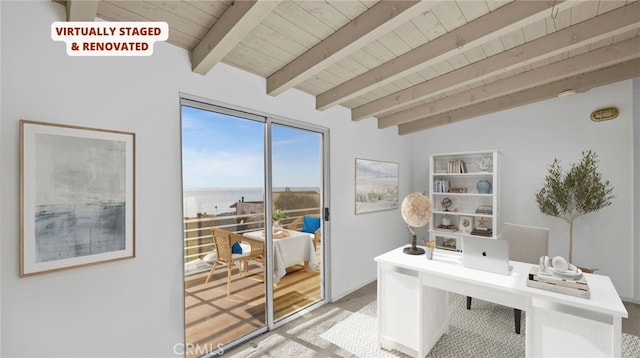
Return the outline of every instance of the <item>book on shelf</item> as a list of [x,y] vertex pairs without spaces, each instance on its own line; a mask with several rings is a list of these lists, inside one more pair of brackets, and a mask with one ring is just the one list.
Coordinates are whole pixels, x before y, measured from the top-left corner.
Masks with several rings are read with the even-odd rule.
[[493,213],[493,208],[492,206],[488,206],[482,205],[477,208],[475,212],[479,214],[483,214],[492,215]]
[[451,187],[449,190],[450,193],[467,193],[467,188],[465,187]]
[[435,227],[435,230],[440,231],[449,232],[453,232],[457,231],[457,227],[454,225],[439,225]]
[[484,210],[476,209],[475,213],[478,214],[492,215],[493,213],[493,211],[489,210]]
[[445,193],[449,191],[450,185],[449,181],[447,180],[435,180],[433,183],[433,192],[441,193]]
[[467,172],[466,163],[462,160],[452,160],[448,162],[448,173],[465,173]]
[[532,266],[529,275],[528,274],[527,286],[541,289],[588,299],[590,298],[590,293],[587,281],[584,275],[578,280],[571,280],[543,274],[539,274],[539,266]]
[[482,236],[487,237],[491,237],[492,235],[492,230],[490,229],[480,229],[476,228],[471,231],[471,235]]

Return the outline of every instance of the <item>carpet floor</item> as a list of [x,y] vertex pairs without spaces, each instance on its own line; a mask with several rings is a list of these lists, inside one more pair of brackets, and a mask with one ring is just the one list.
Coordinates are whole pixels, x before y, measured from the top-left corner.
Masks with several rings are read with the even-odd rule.
[[[265,336],[259,337],[229,353],[235,358],[280,357],[327,357],[404,358],[408,356],[400,352],[379,349],[377,344],[376,323],[376,302],[374,297],[354,311],[335,307],[314,317],[292,322]],[[475,299],[471,310],[466,310],[465,297],[457,294],[450,294],[450,325],[448,334],[443,335],[427,357],[525,357],[525,325],[526,315],[523,311],[522,330],[520,335],[513,333],[513,309]],[[623,332],[623,357],[634,358],[640,357],[640,338]]]

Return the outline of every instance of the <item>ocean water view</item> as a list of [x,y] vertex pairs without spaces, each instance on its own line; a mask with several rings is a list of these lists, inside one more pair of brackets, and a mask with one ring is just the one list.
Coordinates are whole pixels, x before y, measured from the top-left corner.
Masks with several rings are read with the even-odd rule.
[[[183,216],[190,218],[197,217],[198,213],[213,215],[219,215],[225,213],[235,213],[235,208],[230,207],[235,203],[244,199],[245,202],[256,201],[263,201],[264,191],[262,188],[192,188],[183,190]],[[290,191],[319,191],[318,187],[290,187]],[[274,188],[274,192],[285,191],[286,188]]]

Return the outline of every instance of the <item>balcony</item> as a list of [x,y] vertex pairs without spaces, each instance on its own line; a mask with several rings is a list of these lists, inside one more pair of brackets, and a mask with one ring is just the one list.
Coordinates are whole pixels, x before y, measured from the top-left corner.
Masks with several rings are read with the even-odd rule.
[[[230,289],[231,295],[227,300],[227,268],[217,268],[205,288],[204,283],[211,266],[202,259],[215,250],[211,227],[217,227],[241,234],[245,232],[264,229],[264,213],[257,214],[208,216],[184,220],[185,294],[185,321],[186,343],[196,345],[210,351],[215,351],[219,344],[224,344],[241,337],[264,325],[265,319],[265,289],[262,268],[257,262],[250,262],[247,272],[241,275],[235,267],[232,272]],[[286,274],[274,288],[274,318],[279,319],[322,299],[321,276],[322,251],[319,245],[316,254],[319,265],[317,270],[305,270],[303,263],[286,268]],[[286,211],[288,217],[280,222],[284,227],[304,215],[319,215],[319,208]]]

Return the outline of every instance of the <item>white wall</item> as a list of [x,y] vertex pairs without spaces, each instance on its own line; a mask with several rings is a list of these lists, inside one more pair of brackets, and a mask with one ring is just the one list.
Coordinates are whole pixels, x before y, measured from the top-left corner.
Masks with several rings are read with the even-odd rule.
[[640,303],[640,216],[640,155],[637,153],[640,153],[640,78],[633,79],[633,91],[634,135],[633,153],[634,175],[633,193],[634,201],[634,218],[633,222],[634,230],[634,268],[632,271],[634,286],[634,295],[635,301]]
[[[173,356],[173,345],[183,341],[182,223],[179,94],[184,93],[329,127],[331,142],[331,209],[332,297],[338,297],[375,279],[376,271],[372,257],[408,241],[398,210],[354,216],[354,157],[400,162],[401,196],[413,188],[412,149],[406,137],[399,137],[393,129],[379,131],[373,119],[353,123],[344,107],[317,113],[313,97],[292,89],[276,98],[265,95],[265,79],[219,64],[206,77],[191,73],[188,52],[164,43],[156,44],[153,57],[105,58],[68,57],[63,43],[51,41],[50,23],[65,20],[64,7],[49,1],[25,2],[1,1],[2,45],[0,139],[0,219],[1,355],[7,357],[88,357],[162,357]],[[136,132],[136,222],[137,258],[24,278],[19,278],[19,198],[18,121],[23,118],[33,120]]]
[[[611,180],[616,198],[611,206],[578,218],[574,221],[574,243],[573,260],[575,264],[599,269],[598,273],[610,276],[619,294],[630,299],[634,295],[632,272],[634,267],[633,244],[633,136],[632,81],[628,80],[588,91],[571,97],[553,99],[413,134],[416,156],[414,161],[416,190],[426,190],[428,175],[428,155],[439,153],[493,149],[500,150],[502,157],[502,221],[535,226],[549,227],[550,231],[549,254],[568,256],[568,224],[557,218],[541,214],[535,201],[535,193],[542,187],[548,166],[556,158],[560,159],[566,168],[581,158],[581,151],[592,149],[597,153],[600,161],[599,167],[604,179]],[[590,120],[590,114],[593,110],[608,106],[617,106],[620,111],[619,117],[612,121],[595,123]]]
[[[0,322],[2,319],[2,286],[0,283]],[[1,26],[2,18],[2,6],[0,6],[0,44],[2,39],[2,24]],[[0,356],[2,352],[2,326],[0,323]],[[0,168],[2,168],[2,164],[3,160],[2,159],[2,147],[0,147]],[[2,49],[0,45],[0,70],[2,67]],[[3,176],[0,176],[0,188],[2,188]],[[2,250],[1,239],[0,242],[0,258],[2,255]],[[0,100],[0,114],[2,113],[2,101]],[[0,98],[2,98],[2,87],[0,84]],[[0,124],[0,138],[2,138],[2,127]],[[2,268],[0,265],[0,279],[2,276]]]

